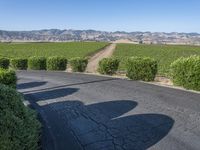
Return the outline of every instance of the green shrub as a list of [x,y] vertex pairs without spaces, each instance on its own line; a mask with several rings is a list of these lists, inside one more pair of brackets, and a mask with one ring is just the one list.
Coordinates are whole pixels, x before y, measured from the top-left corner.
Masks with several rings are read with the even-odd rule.
[[19,58],[14,58],[16,59],[11,59],[10,64],[10,65],[13,69],[20,70],[26,70],[28,65],[28,60],[27,59]]
[[98,71],[102,74],[106,74],[111,75],[115,74],[118,69],[119,63],[120,61],[116,58],[106,58],[102,59],[99,63],[99,66]]
[[9,64],[10,62],[8,58],[0,58],[0,68],[7,69],[9,68]]
[[62,70],[60,71],[65,70],[66,70],[67,64],[67,59],[63,57],[59,57],[55,56],[56,57],[49,57],[47,60],[47,70],[59,70],[57,71]]
[[84,72],[87,66],[88,62],[89,61],[85,58],[80,58],[79,57],[75,58],[70,59],[69,63],[70,61],[70,65],[71,67],[73,72]]
[[172,63],[170,67],[171,67],[171,76],[174,84],[176,85],[183,86],[183,87],[188,89],[199,90],[200,92],[200,56],[190,56],[192,57],[184,58],[180,58]]
[[36,114],[31,110],[24,106],[23,101],[23,99],[19,93],[15,90],[4,85],[0,84],[0,149],[3,150],[36,150],[38,149],[38,145],[40,128],[40,124],[37,120],[36,118]]
[[17,79],[15,71],[11,70],[0,69],[0,84],[4,84],[9,86],[13,88],[16,88],[16,85]]
[[143,57],[132,57],[128,59],[127,58],[126,67],[127,74],[126,72],[127,77],[133,80],[138,80],[149,81],[153,81],[156,75],[157,71],[157,62],[153,59],[147,57],[141,58]]
[[32,56],[34,57],[30,57],[28,60],[28,68],[32,70],[46,70],[46,58],[44,57],[40,57]]

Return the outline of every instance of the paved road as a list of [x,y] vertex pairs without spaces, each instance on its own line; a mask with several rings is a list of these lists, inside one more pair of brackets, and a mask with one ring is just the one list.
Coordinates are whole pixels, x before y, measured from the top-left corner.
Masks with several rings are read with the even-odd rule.
[[156,150],[200,150],[200,94],[192,93],[133,81],[88,75],[64,73],[62,72],[51,72],[23,71],[17,73],[19,78],[18,85],[18,90],[26,95],[24,96],[40,114],[44,125],[44,131],[45,135],[42,139],[42,146],[49,150],[53,149],[60,150],[77,150],[81,149],[88,150],[143,150],[147,149]]

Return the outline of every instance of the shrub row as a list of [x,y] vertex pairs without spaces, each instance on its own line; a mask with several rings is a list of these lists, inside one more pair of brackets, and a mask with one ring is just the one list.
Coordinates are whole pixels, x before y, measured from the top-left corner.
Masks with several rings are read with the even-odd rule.
[[63,57],[50,57],[46,59],[45,57],[37,57],[33,56],[35,57],[30,57],[29,59],[23,58],[18,58],[10,59],[10,60],[6,58],[0,58],[0,68],[7,69],[9,68],[9,66],[14,69],[19,70],[28,70],[26,69],[35,70],[65,70],[67,65],[67,59]]
[[75,58],[70,59],[70,61],[69,62],[73,72],[84,72],[87,66],[88,62],[89,61],[85,58],[82,58],[79,57]]
[[[66,58],[64,57],[57,57],[57,56],[45,58],[46,57],[38,57],[34,56],[27,59],[21,58],[17,58],[9,60],[10,59],[4,58],[0,58],[0,68],[8,69],[10,64],[11,69],[12,68],[18,70],[28,70],[26,69],[35,70],[62,70],[60,71],[66,70],[67,64],[68,62]],[[82,58],[79,57],[75,58],[71,58],[69,62],[71,67],[74,72],[84,72],[87,66],[88,62],[87,58]]]
[[47,60],[47,70],[66,70],[67,64],[67,59],[63,57],[49,57]]
[[[134,80],[153,81],[156,75],[157,71],[157,62],[153,59],[144,57],[130,57],[132,58],[128,58],[126,62],[126,72],[127,77],[133,80]],[[102,74],[106,74],[111,75],[115,74],[118,69],[120,61],[116,58],[104,58],[99,62],[99,66],[98,71]]]
[[[41,57],[32,57],[28,59],[11,59],[10,61],[6,58],[0,58],[0,68],[5,68],[0,70],[0,83],[8,83],[9,77],[13,81],[9,81],[10,87],[14,87],[16,80],[13,76],[16,74],[10,70],[7,71],[3,70],[8,68],[9,64],[12,68],[20,70],[25,70],[28,68],[34,70],[65,70],[67,65],[67,59],[63,57],[51,57],[47,58]],[[189,89],[200,90],[200,56],[192,56],[188,58],[181,58],[172,63],[170,67],[171,68],[170,73],[172,79],[175,84]],[[153,59],[145,57],[133,57],[127,59],[126,64],[126,76],[133,80],[153,81],[157,73],[157,62]],[[116,58],[104,58],[99,62],[99,66],[98,71],[102,74],[106,74],[111,75],[115,74],[118,68],[120,61]],[[74,72],[81,72],[85,71],[88,62],[87,59],[81,58],[72,58],[69,62]]]
[[27,62],[29,61],[27,59],[19,58],[14,58],[16,59],[12,59],[11,58],[10,63],[11,68],[18,70],[26,70],[28,66]]
[[199,90],[200,92],[200,56],[190,56],[192,57],[184,58],[180,58],[171,64],[171,77],[173,81],[174,84],[179,86],[183,86],[183,87],[188,89]]
[[9,67],[10,60],[7,58],[0,58],[0,68],[6,69],[10,68]]
[[[133,80],[134,80],[153,81],[156,75],[157,71],[157,62],[153,59],[149,58],[137,57],[130,57],[132,58],[128,58],[126,62],[126,72],[127,77]],[[99,66],[98,71],[102,74],[106,74],[111,75],[115,74],[118,69],[120,61],[116,58],[104,58],[99,62]]]
[[115,74],[118,69],[119,65],[119,61],[120,62],[117,58],[106,58],[102,59],[99,63],[99,66],[98,71],[102,74],[112,75]]
[[28,60],[28,68],[32,70],[46,70],[46,58],[44,57],[37,57],[33,56],[35,57],[30,57]]
[[0,69],[0,84],[4,84],[9,86],[13,88],[16,88],[16,85],[17,79],[15,71],[12,70]]
[[157,62],[153,59],[146,57],[133,57],[128,59],[127,60],[126,65],[127,77],[128,77],[133,80],[138,80],[149,81],[153,81],[157,73]]
[[2,84],[0,84],[0,137],[0,149],[3,150],[36,150],[38,149],[38,145],[40,129],[40,124],[37,120],[36,118],[36,114],[28,108],[24,106],[23,102],[23,98],[21,96],[17,91],[12,88],[9,87]]

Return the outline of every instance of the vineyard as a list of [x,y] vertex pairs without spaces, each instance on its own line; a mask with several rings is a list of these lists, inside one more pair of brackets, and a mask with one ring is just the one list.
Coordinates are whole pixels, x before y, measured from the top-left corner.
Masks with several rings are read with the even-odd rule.
[[0,56],[2,57],[15,58],[19,57],[20,58],[27,58],[31,56],[43,56],[47,57],[52,56],[63,56],[67,58],[78,57],[83,57],[91,55],[100,49],[109,44],[105,42],[68,42],[66,43],[0,43]]
[[119,70],[123,71],[125,68],[126,57],[137,56],[141,56],[141,57],[145,56],[153,58],[158,61],[158,73],[161,75],[167,75],[169,71],[169,68],[170,64],[178,58],[184,56],[182,57],[187,57],[191,55],[200,55],[200,47],[196,46],[190,46],[170,45],[142,45],[124,44],[118,44],[115,52],[114,55],[120,58],[121,62],[119,69]]

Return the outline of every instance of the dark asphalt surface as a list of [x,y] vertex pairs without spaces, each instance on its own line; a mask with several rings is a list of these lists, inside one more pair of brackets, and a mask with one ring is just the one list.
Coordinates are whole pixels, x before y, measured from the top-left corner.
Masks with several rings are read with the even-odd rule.
[[42,119],[44,126],[42,141],[43,148],[47,150],[77,150],[81,149],[88,150],[143,150],[147,149],[156,150],[200,150],[200,94],[194,93],[147,84],[140,82],[131,81],[106,77],[60,72],[30,71],[17,71],[18,79],[18,90],[23,93],[29,102],[39,113]]

